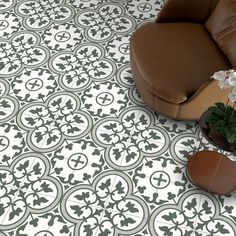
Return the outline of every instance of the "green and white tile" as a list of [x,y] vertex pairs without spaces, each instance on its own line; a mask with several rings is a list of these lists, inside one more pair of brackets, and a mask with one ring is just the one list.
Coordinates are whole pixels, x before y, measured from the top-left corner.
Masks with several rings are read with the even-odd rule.
[[124,236],[128,235],[141,236],[182,235],[189,236],[236,236],[236,192],[223,197],[210,194],[196,188],[189,180],[186,171],[186,164],[189,155],[204,148],[213,149],[201,135],[197,122],[173,121],[147,107],[137,91],[130,68],[129,41],[131,34],[141,25],[154,20],[163,4],[162,0],[4,0],[0,1],[0,236]]

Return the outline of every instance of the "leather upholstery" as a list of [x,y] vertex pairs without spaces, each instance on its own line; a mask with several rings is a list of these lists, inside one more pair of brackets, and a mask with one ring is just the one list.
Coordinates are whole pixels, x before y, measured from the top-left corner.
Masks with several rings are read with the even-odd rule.
[[229,63],[222,52],[218,48],[205,28],[203,24],[185,23],[166,23],[164,24],[148,23],[136,31],[131,38],[131,50],[133,57],[134,63],[140,68],[140,72],[149,90],[154,94],[158,95],[162,99],[177,104],[181,103],[189,99],[202,84],[209,80],[210,76],[215,72],[223,68],[226,69],[230,67]]
[[211,15],[206,22],[206,26],[209,31],[217,44],[227,56],[234,67],[236,67],[236,0],[221,0],[216,7]]
[[[202,113],[210,106],[219,101],[225,102],[229,91],[220,89],[216,82],[209,77],[219,70],[231,69],[236,55],[235,48],[233,41],[235,42],[235,34],[230,34],[224,35],[224,43],[219,47],[212,37],[219,39],[218,28],[216,19],[210,21],[211,16],[221,11],[218,7],[217,0],[168,0],[161,11],[156,21],[152,23],[148,23],[140,27],[131,37],[130,45],[131,66],[136,85],[140,94],[149,106],[155,110],[165,115],[175,119],[199,119]],[[206,24],[209,30],[205,27],[205,22],[209,17],[209,22]],[[224,1],[231,1],[229,0],[220,0],[220,5]],[[227,16],[227,10],[222,14]],[[228,19],[227,17],[221,19]],[[230,0],[235,2],[236,0]]]
[[219,0],[167,0],[164,5],[157,18],[157,22],[191,22],[204,23],[216,5],[218,1]]

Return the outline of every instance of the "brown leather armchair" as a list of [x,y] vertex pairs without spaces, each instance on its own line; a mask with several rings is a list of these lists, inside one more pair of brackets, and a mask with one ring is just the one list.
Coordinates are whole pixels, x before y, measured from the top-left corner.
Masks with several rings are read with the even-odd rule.
[[155,22],[145,24],[136,30],[132,36],[130,41],[131,47],[131,66],[136,85],[140,94],[149,106],[155,110],[169,117],[176,119],[188,119],[192,120],[199,119],[202,113],[210,106],[216,102],[227,100],[228,91],[222,90],[218,87],[217,81],[213,81],[211,77],[216,71],[225,70],[236,67],[236,0],[167,0]]

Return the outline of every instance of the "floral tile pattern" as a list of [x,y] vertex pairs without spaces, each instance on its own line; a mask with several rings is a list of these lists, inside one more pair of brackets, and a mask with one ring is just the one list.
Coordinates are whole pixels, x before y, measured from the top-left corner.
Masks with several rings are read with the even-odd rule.
[[148,108],[139,95],[134,83],[130,67],[129,52],[129,38],[135,29],[146,22],[153,21],[163,5],[162,0],[4,0],[0,0],[0,236],[123,236],[127,235],[144,236],[209,236],[236,235],[236,220],[235,193],[224,196],[213,195],[196,188],[189,179],[186,170],[186,164],[189,156],[198,150],[213,149],[201,135],[197,122],[173,121]]

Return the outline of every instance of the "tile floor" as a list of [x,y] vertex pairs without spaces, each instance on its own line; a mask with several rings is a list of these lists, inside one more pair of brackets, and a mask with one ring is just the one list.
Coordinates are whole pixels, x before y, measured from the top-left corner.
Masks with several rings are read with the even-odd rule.
[[0,155],[0,236],[113,236],[117,235],[154,236],[209,236],[236,235],[236,193],[225,196],[212,195],[197,189],[189,180],[186,174],[186,158],[198,148],[210,148],[204,139],[199,145],[200,136],[197,122],[176,122],[150,110],[139,96],[133,81],[129,61],[129,38],[133,31],[143,23],[154,20],[163,2],[154,0],[0,0]]

